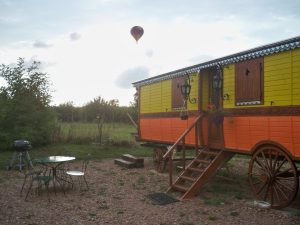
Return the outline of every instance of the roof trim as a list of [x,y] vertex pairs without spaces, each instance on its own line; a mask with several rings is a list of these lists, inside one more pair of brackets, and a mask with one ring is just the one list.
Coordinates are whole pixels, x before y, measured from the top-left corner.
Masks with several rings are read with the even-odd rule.
[[300,48],[300,36],[296,37],[262,46],[251,49],[234,54],[219,58],[192,66],[165,73],[160,75],[132,83],[134,87],[137,87],[173,78],[183,76],[188,73],[188,74],[198,72],[203,69],[214,66],[219,65],[226,65],[238,62],[256,58],[272,54],[289,50],[297,48]]

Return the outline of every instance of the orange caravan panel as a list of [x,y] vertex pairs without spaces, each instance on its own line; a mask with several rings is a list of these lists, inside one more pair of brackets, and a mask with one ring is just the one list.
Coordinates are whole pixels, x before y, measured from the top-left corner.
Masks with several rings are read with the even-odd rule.
[[225,117],[223,125],[224,133],[224,137],[225,147],[231,149],[238,149],[245,152],[249,152],[254,145],[261,141],[265,141],[267,140],[276,142],[282,145],[289,150],[292,155],[299,157],[300,155],[300,116],[266,116],[254,117],[248,116],[250,117]]
[[[196,117],[192,117],[187,120],[181,120],[181,119],[177,117],[172,117],[174,118],[141,118],[140,121],[140,135],[142,140],[156,141],[161,142],[168,142],[173,143],[177,141],[177,140],[189,126],[190,125],[194,122],[195,118]],[[186,143],[189,144],[195,144],[195,129],[192,129],[190,133],[186,136]]]
[[292,117],[292,137],[294,146],[293,147],[295,156],[298,157],[300,157],[300,116],[296,117]]

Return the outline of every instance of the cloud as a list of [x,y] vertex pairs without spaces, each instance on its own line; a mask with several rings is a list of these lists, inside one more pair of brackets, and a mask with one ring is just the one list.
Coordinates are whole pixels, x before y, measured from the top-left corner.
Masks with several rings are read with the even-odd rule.
[[147,67],[143,66],[139,66],[134,68],[133,68],[125,71],[120,74],[115,82],[117,86],[121,88],[128,89],[132,87],[131,83],[132,83],[139,80],[147,78],[149,75],[149,70]]
[[153,50],[150,49],[146,51],[145,54],[147,57],[151,58],[153,55]]
[[70,40],[72,41],[76,41],[80,39],[81,37],[81,35],[79,33],[75,32],[74,32],[70,34]]
[[37,41],[34,42],[33,45],[35,48],[48,48],[53,46],[50,44],[48,44],[45,42],[37,40]]
[[113,2],[115,0],[98,0],[99,2],[103,4]]
[[15,25],[19,23],[20,21],[20,19],[11,17],[12,16],[7,16],[5,17],[0,17],[0,25]]

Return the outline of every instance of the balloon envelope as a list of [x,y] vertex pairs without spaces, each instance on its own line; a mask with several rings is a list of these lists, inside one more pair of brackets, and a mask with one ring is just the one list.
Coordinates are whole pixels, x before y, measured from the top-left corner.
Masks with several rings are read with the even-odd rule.
[[138,41],[142,36],[144,33],[144,31],[142,27],[138,26],[135,26],[131,28],[131,34],[134,38],[136,41],[137,43]]

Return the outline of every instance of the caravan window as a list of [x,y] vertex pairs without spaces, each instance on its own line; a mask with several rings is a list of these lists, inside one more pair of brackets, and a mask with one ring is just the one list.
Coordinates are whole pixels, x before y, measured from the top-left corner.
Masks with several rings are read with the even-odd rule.
[[236,63],[235,68],[235,102],[237,106],[248,105],[254,105],[263,104],[263,58],[259,58]]

